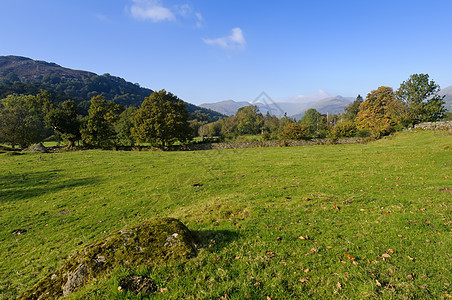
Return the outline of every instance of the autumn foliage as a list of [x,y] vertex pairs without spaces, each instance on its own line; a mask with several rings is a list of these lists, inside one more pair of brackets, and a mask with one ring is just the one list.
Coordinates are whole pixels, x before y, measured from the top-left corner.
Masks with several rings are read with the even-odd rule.
[[406,107],[403,103],[396,100],[395,95],[392,88],[383,86],[373,91],[368,94],[365,101],[361,103],[359,111],[356,118],[356,125],[358,129],[370,129],[372,136],[377,138],[395,131],[398,127],[402,126],[403,120],[405,119],[404,115],[406,114]]

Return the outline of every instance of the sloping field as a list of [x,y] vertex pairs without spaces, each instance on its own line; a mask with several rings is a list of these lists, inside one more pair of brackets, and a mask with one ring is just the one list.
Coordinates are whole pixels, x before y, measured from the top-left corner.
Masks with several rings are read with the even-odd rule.
[[[411,131],[368,144],[200,151],[196,152],[129,152],[91,151],[45,154],[28,153],[21,155],[0,153],[0,299],[15,298],[45,275],[61,266],[72,253],[84,245],[114,230],[155,217],[177,217],[199,237],[198,256],[187,260],[147,265],[133,270],[122,268],[88,286],[72,297],[102,299],[178,298],[182,299],[201,298],[223,299],[364,298],[452,298],[452,135],[445,132]],[[118,290],[118,280],[129,274],[146,275],[153,279],[160,291],[154,294],[138,295]]]

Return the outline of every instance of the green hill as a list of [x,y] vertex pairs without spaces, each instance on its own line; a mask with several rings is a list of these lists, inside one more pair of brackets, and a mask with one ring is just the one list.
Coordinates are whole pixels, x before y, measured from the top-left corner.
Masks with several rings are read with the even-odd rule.
[[[63,101],[69,98],[75,100],[78,104],[81,113],[86,114],[90,104],[90,100],[93,96],[102,95],[106,99],[125,106],[140,106],[145,97],[149,96],[154,91],[152,90],[127,81],[125,79],[108,74],[98,75],[89,71],[74,70],[62,67],[54,63],[45,62],[17,56],[0,56],[0,99],[11,93],[24,94],[36,94],[42,89],[47,90],[52,92],[56,101]],[[214,121],[224,116],[222,114],[187,103],[187,108],[190,113],[192,119],[196,118],[207,119],[210,121]]]

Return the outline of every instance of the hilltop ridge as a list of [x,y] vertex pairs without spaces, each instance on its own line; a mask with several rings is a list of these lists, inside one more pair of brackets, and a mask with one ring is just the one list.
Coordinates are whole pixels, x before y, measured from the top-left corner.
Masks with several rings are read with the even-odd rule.
[[[0,99],[11,93],[22,94],[37,94],[41,89],[53,92],[56,102],[72,99],[77,102],[79,109],[82,114],[86,114],[90,104],[90,100],[93,96],[101,95],[106,99],[122,105],[126,107],[131,106],[139,107],[143,100],[154,92],[152,89],[142,87],[138,84],[129,82],[122,78],[108,74],[99,75],[90,71],[77,70],[66,68],[54,63],[38,60],[34,60],[30,58],[10,55],[11,56],[0,56]],[[214,121],[224,116],[220,113],[185,102],[192,119],[196,118],[208,121]]]

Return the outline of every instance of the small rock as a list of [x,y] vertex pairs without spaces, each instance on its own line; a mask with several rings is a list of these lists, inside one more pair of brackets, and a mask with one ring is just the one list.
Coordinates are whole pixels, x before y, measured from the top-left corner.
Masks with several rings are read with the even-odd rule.
[[11,233],[14,235],[20,235],[27,232],[27,229],[18,229],[16,230],[15,230]]
[[64,210],[66,211],[62,211],[57,214],[59,216],[67,214],[71,212],[70,210]]

